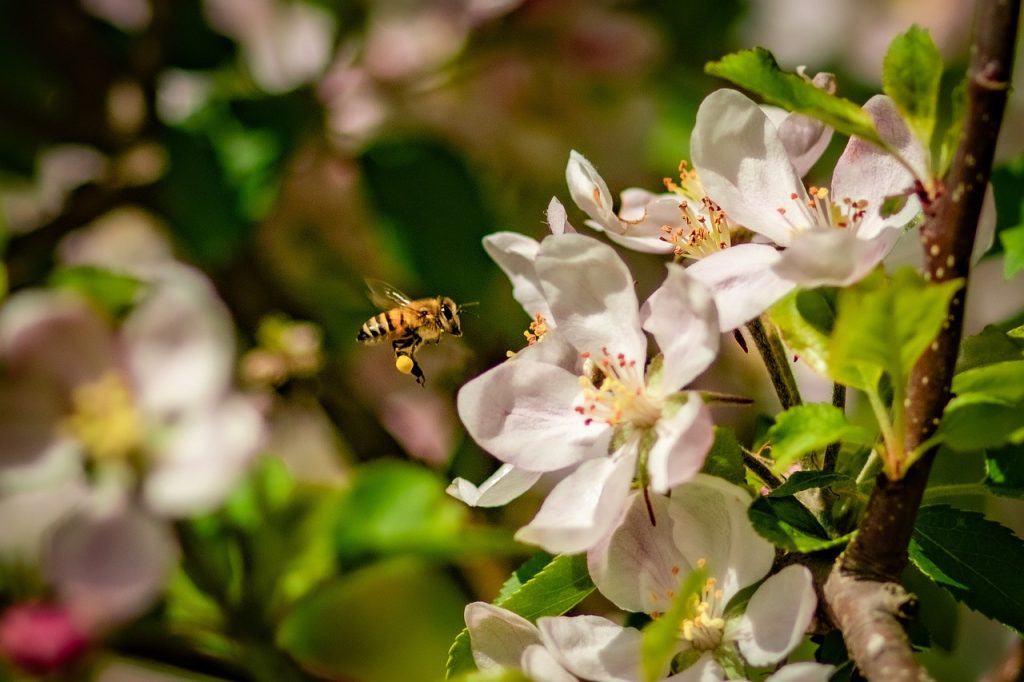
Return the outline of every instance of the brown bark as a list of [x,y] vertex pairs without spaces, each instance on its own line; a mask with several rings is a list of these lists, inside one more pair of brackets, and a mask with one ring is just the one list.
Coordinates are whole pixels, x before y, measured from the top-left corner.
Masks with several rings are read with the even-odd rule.
[[[833,618],[842,630],[852,659],[868,680],[929,679],[927,674],[915,661],[901,623],[914,599],[899,585],[899,576],[907,561],[907,548],[935,453],[933,447],[897,481],[880,475],[867,505],[857,536],[835,565],[824,590]],[[921,231],[928,280],[939,282],[968,277],[976,229],[993,161],[996,142],[1006,103],[1020,11],[1020,0],[978,0],[974,40],[968,76],[968,101],[963,130],[956,155],[940,196],[926,208],[926,219]],[[906,452],[911,452],[933,435],[948,399],[962,331],[965,295],[962,289],[952,300],[942,331],[914,367],[907,389],[907,411]]]

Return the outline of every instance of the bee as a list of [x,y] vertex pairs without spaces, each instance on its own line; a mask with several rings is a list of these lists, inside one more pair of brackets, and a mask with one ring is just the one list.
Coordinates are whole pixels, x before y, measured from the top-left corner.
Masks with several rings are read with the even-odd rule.
[[424,342],[437,343],[445,333],[461,337],[460,307],[452,298],[445,296],[412,300],[394,287],[380,280],[366,279],[371,302],[384,311],[368,319],[362,326],[357,336],[357,341],[368,344],[390,341],[395,354],[396,367],[404,373],[411,373],[420,385],[425,385],[425,377],[415,357],[417,351]]

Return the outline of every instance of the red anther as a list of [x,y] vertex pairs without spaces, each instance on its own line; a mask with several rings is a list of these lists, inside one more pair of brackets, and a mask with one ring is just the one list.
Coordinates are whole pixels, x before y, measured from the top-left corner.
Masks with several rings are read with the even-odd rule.
[[792,192],[790,196],[791,199],[794,200],[798,199],[798,193]]
[[589,418],[587,418],[586,420],[585,418],[584,424],[585,426],[589,426],[592,422],[593,424],[593,419]]
[[786,212],[787,211],[783,208],[777,208],[777,210],[780,215],[784,215]]

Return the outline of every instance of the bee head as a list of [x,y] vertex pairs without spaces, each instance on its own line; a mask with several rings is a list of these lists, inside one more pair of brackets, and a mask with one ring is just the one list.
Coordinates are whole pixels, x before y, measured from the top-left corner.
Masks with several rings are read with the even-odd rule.
[[459,306],[449,297],[442,297],[440,303],[440,309],[439,322],[444,331],[454,336],[461,336],[462,334],[459,312]]

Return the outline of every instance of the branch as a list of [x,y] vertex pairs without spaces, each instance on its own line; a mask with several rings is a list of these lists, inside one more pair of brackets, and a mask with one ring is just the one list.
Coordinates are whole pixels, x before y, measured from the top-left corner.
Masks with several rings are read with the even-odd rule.
[[[870,498],[855,539],[840,558],[826,584],[825,592],[834,620],[842,630],[853,661],[869,680],[906,679],[928,679],[927,674],[914,660],[901,623],[913,599],[899,584],[899,576],[907,561],[907,548],[935,454],[933,447],[897,481],[880,475]],[[992,166],[996,142],[1005,107],[1012,66],[1021,0],[978,0],[974,41],[968,75],[968,103],[960,145],[940,197],[926,209],[926,220],[920,231],[925,254],[925,277],[937,282],[958,278],[967,279],[977,225]],[[910,453],[934,433],[948,399],[962,331],[965,291],[954,296],[944,328],[914,367],[907,389],[907,412],[906,451]]]

